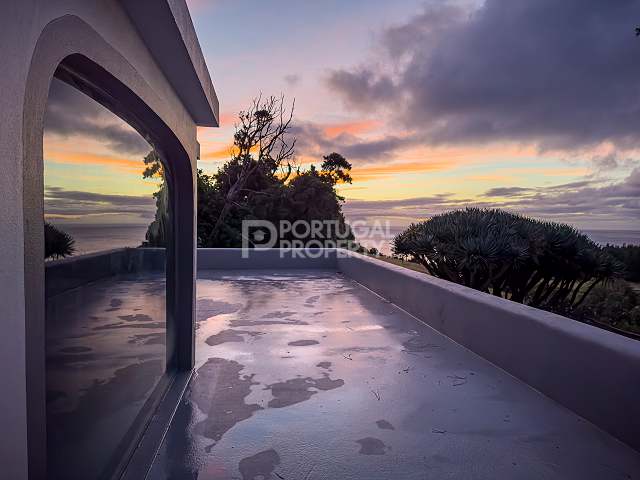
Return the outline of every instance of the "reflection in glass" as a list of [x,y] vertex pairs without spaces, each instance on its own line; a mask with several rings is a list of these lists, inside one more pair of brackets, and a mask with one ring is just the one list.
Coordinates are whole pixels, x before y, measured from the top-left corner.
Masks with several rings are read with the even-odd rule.
[[45,171],[45,241],[50,261],[46,262],[46,343],[48,470],[50,479],[108,479],[122,467],[145,426],[166,383],[166,294],[165,251],[162,247],[166,244],[169,227],[166,189],[159,160],[147,142],[122,120],[74,88],[54,79],[51,88],[45,122],[44,147]]

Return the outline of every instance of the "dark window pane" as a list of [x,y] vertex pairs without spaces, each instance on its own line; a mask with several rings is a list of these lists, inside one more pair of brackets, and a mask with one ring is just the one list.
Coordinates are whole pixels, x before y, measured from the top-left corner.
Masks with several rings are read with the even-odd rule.
[[[166,357],[165,248],[147,248],[151,239],[154,246],[163,246],[168,232],[158,235],[169,221],[155,222],[157,203],[167,207],[162,169],[143,179],[144,170],[160,163],[142,161],[153,150],[140,135],[119,118],[88,97],[62,82],[53,80],[45,123],[44,149],[45,179],[46,309],[47,415],[49,476],[54,479],[106,479],[120,468],[145,426],[165,383]],[[147,230],[153,230],[157,233],[147,239]]]

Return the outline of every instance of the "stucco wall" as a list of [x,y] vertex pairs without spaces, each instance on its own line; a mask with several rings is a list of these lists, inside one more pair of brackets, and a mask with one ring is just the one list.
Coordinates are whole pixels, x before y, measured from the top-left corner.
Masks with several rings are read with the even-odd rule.
[[[28,392],[27,374],[29,366],[28,342],[36,344],[44,342],[41,335],[29,336],[26,321],[30,304],[24,300],[32,291],[33,286],[25,285],[25,264],[42,262],[39,252],[25,252],[24,243],[25,226],[29,229],[41,228],[33,212],[42,212],[42,195],[23,195],[41,181],[41,167],[33,169],[33,157],[25,158],[27,144],[33,148],[27,155],[33,155],[41,143],[41,116],[48,86],[58,54],[80,52],[90,57],[99,55],[105,49],[96,47],[95,38],[112,49],[106,69],[151,108],[174,133],[189,157],[192,174],[195,170],[198,148],[195,125],[117,0],[76,0],[54,1],[20,0],[2,2],[2,14],[0,18],[0,57],[3,61],[0,79],[0,192],[2,196],[0,207],[2,226],[0,230],[0,298],[3,332],[0,338],[0,362],[3,366],[3,377],[0,386],[0,423],[4,432],[0,443],[0,478],[16,480],[41,477],[41,462],[27,458],[27,443],[32,442],[30,453],[43,451],[42,439],[35,435],[27,435],[27,404],[43,392]],[[46,45],[38,42],[44,30],[55,31],[56,22],[70,20],[92,34],[74,45],[73,28],[62,29],[62,35],[49,38]],[[36,72],[38,88],[26,89],[30,72]],[[41,47],[47,49],[36,66],[31,62]],[[38,105],[38,109],[24,109],[25,104]],[[24,124],[38,127],[25,130]],[[147,21],[153,22],[153,11]],[[37,424],[45,419],[35,418]]]
[[350,252],[337,258],[339,270],[378,294],[399,306],[419,319],[570,409],[634,448],[640,451],[640,342],[626,337],[550,313],[513,302],[385,262]]
[[204,248],[199,248],[197,254],[197,270],[218,269],[269,269],[273,270],[282,269],[335,269],[337,266],[335,250],[311,249],[255,249],[246,251],[236,248],[222,248],[218,249]]

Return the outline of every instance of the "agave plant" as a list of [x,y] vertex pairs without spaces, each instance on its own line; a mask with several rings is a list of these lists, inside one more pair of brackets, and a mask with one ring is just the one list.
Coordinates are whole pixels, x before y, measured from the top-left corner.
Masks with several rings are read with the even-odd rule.
[[581,304],[594,287],[621,275],[623,269],[620,263],[587,237],[568,225],[540,221],[496,209],[482,209],[470,208],[437,215],[426,221],[413,225],[393,239],[393,253],[419,261],[430,274],[517,302],[557,309],[569,310]]
[[46,221],[44,225],[45,249],[45,259],[55,258],[56,259],[72,255],[75,250],[75,241],[69,234],[59,229]]

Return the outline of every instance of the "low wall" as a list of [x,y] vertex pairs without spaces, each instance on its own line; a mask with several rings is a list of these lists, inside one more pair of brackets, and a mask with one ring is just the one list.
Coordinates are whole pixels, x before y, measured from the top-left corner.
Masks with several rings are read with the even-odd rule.
[[198,248],[197,265],[198,270],[215,269],[274,269],[337,269],[336,250],[315,248],[307,249],[253,249],[245,250],[237,248]]
[[165,267],[165,250],[158,248],[123,248],[108,251],[51,261],[45,263],[46,290],[45,295],[50,297],[99,279],[121,274],[148,271],[162,271]]
[[636,449],[640,451],[640,342],[626,337],[547,312],[519,304],[385,262],[351,252],[338,255],[337,263],[339,270],[371,290],[397,305],[432,327],[508,372]]

